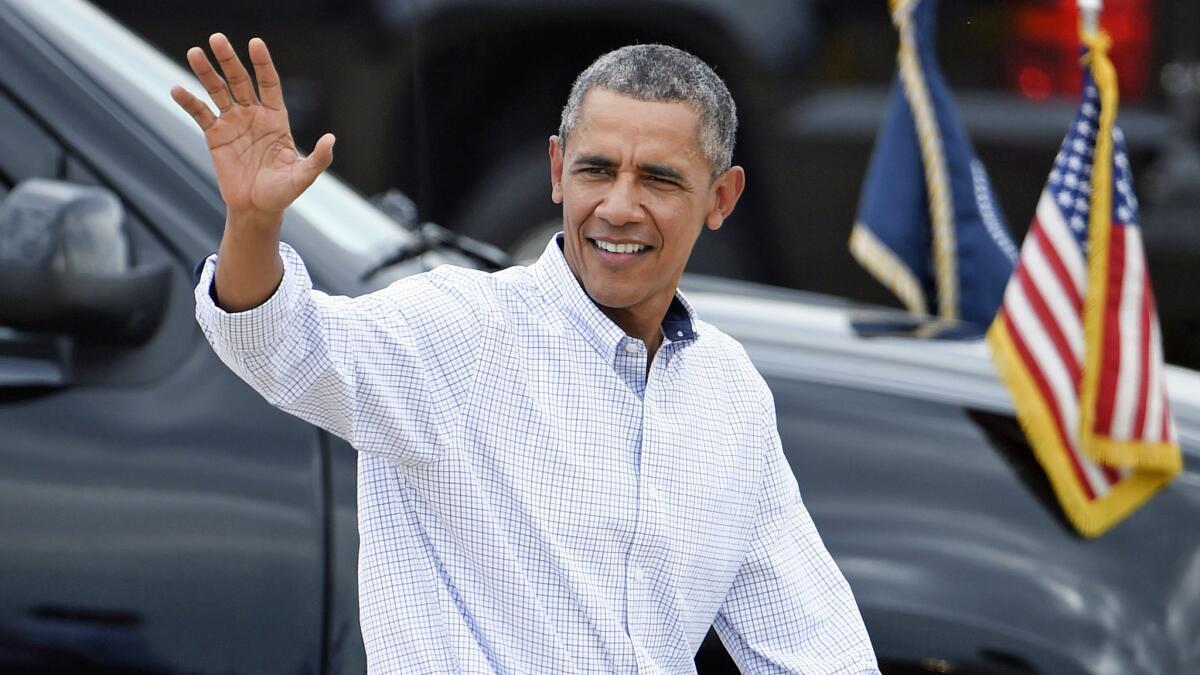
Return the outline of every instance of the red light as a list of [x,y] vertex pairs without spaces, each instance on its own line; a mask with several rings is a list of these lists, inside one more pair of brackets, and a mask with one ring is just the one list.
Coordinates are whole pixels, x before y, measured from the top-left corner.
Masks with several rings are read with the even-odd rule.
[[1053,81],[1049,74],[1039,68],[1032,66],[1026,66],[1020,69],[1018,77],[1018,87],[1021,94],[1028,99],[1038,101],[1048,99],[1053,92]]
[[[1081,83],[1079,63],[1080,45],[1078,32],[1079,14],[1076,0],[1021,0],[1014,9],[1013,36],[1008,48],[1007,61],[1008,78],[1023,96],[1036,100],[1055,95],[1078,93]],[[1144,96],[1148,87],[1150,68],[1151,0],[1105,0],[1100,17],[1101,24],[1112,39],[1109,54],[1116,68],[1122,101],[1138,100]]]

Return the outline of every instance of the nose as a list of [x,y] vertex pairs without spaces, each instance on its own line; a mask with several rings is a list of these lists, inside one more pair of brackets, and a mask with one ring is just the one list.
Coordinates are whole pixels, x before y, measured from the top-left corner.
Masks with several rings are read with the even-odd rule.
[[632,176],[621,174],[610,184],[610,188],[602,201],[597,207],[595,212],[596,216],[615,226],[640,222],[644,214],[640,193],[636,181]]

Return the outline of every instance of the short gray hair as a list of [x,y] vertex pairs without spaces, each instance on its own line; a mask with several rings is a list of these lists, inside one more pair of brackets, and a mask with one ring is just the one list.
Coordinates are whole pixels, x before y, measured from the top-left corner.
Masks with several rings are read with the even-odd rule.
[[558,136],[564,145],[577,122],[582,100],[595,87],[644,101],[690,103],[696,108],[700,118],[699,144],[715,175],[722,173],[731,166],[737,123],[736,106],[725,84],[707,64],[684,50],[660,44],[628,45],[602,55],[576,78],[562,112]]

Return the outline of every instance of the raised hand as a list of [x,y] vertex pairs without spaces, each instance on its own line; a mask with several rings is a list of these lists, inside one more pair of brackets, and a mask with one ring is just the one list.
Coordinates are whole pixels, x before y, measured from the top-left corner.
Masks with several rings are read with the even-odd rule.
[[218,116],[201,100],[179,85],[171,89],[172,98],[194,118],[203,131],[214,162],[220,192],[232,219],[279,223],[283,212],[332,162],[333,135],[327,133],[320,138],[309,157],[301,157],[294,144],[278,76],[265,43],[259,38],[250,39],[248,48],[262,100],[256,95],[249,75],[226,36],[217,32],[209,38],[210,46],[225,77],[216,73],[202,48],[194,47],[187,52],[188,63],[219,111]]

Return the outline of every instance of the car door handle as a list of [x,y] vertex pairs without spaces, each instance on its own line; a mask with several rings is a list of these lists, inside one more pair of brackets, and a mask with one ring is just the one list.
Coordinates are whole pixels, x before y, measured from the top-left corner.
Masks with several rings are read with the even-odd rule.
[[73,344],[69,338],[58,336],[36,336],[19,333],[5,334],[6,329],[0,328],[0,388],[61,388],[70,384],[70,354]]

